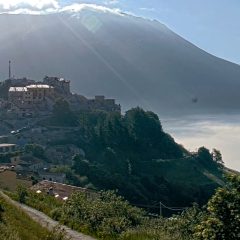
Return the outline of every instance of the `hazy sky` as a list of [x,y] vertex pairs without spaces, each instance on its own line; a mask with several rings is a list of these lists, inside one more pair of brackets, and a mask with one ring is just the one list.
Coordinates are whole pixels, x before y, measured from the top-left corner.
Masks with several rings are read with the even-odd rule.
[[[134,13],[134,14],[157,19],[164,23],[176,32],[201,48],[213,54],[218,56],[240,64],[240,0],[87,0],[77,2],[83,2],[105,4],[113,8],[117,8]],[[70,3],[74,1],[62,1],[62,3]]]
[[0,0],[0,13],[10,9],[15,11],[19,8],[30,9],[31,11],[62,8],[60,7],[76,3],[87,3],[104,5],[110,8],[117,8],[123,11],[158,20],[165,24],[174,31],[201,48],[215,55],[240,64],[240,0]]

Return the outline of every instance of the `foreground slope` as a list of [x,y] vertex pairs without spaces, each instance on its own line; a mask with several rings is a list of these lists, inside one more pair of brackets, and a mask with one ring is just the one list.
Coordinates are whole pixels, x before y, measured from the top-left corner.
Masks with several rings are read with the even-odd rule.
[[1,33],[0,44],[0,74],[3,79],[7,74],[7,59],[12,59],[14,63],[14,74],[18,76],[24,75],[40,79],[47,75],[60,75],[72,80],[74,91],[90,96],[97,94],[104,94],[118,99],[125,109],[130,106],[140,105],[146,108],[154,110],[159,113],[164,112],[178,112],[180,108],[182,112],[219,111],[238,108],[240,80],[240,66],[215,57],[203,51],[179,36],[157,21],[153,21],[122,14],[105,13],[92,10],[83,10],[74,14],[68,12],[48,15],[35,16],[31,15],[0,15],[0,29]]
[[52,233],[35,221],[30,217],[21,209],[20,209],[15,205],[0,191],[0,236],[1,240],[40,240],[44,239],[47,240],[55,239],[53,240],[59,239],[55,233]]

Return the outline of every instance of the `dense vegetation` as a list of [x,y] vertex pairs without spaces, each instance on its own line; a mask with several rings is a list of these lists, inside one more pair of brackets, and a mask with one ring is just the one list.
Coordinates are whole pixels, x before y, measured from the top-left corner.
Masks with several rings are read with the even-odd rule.
[[221,163],[215,160],[220,155],[212,154],[205,148],[200,148],[198,152],[193,154],[184,149],[181,145],[177,144],[171,136],[163,131],[161,123],[157,115],[152,112],[136,108],[127,111],[125,115],[117,113],[107,113],[102,111],[73,113],[67,103],[61,100],[56,103],[53,114],[48,120],[44,122],[45,126],[53,125],[55,126],[74,127],[74,131],[64,135],[63,138],[49,143],[51,145],[64,144],[74,144],[84,150],[85,154],[77,155],[73,158],[73,165],[64,170],[67,173],[68,183],[81,186],[94,188],[99,190],[118,189],[120,194],[128,199],[130,202],[140,204],[155,204],[161,201],[171,205],[184,206],[188,206],[193,202],[204,204],[213,193],[216,188],[221,184],[222,174],[220,167]]
[[[181,214],[172,216],[171,218],[149,218],[145,212],[131,205],[121,197],[117,196],[114,192],[110,191],[88,196],[86,193],[75,192],[66,202],[59,201],[53,197],[48,195],[40,194],[25,190],[25,196],[24,201],[29,205],[43,211],[55,219],[79,231],[95,236],[99,239],[130,240],[208,240],[236,240],[240,239],[239,233],[240,219],[240,175],[227,175],[227,185],[218,189],[205,206],[201,208],[196,205],[183,211]],[[23,189],[18,190],[18,200],[22,199]]]

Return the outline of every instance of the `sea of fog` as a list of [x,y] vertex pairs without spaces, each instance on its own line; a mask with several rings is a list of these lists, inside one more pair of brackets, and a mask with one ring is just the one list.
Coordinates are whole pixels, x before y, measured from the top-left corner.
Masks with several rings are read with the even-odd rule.
[[226,166],[235,170],[240,171],[240,114],[236,114],[222,115],[219,114],[215,115],[199,115],[179,117],[175,117],[161,118],[161,120],[164,130],[172,135],[177,142],[181,144],[187,149],[191,151],[196,151],[199,147],[204,146],[210,149],[216,148],[221,151]]

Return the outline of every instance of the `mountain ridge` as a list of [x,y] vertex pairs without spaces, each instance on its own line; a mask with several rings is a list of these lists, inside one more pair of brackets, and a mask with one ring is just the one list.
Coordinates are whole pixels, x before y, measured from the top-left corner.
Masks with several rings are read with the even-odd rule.
[[73,90],[89,97],[98,93],[117,98],[123,105],[124,109],[139,105],[145,108],[159,113],[166,112],[179,112],[183,111],[193,113],[218,111],[238,109],[239,94],[237,90],[240,86],[240,66],[207,53],[175,33],[159,22],[132,16],[122,16],[106,13],[83,10],[77,17],[73,17],[69,14],[34,15],[0,15],[0,30],[3,34],[0,40],[1,45],[0,73],[7,72],[7,60],[12,59],[14,63],[14,72],[18,75],[23,72],[34,78],[40,78],[45,75],[61,75],[73,81]]

